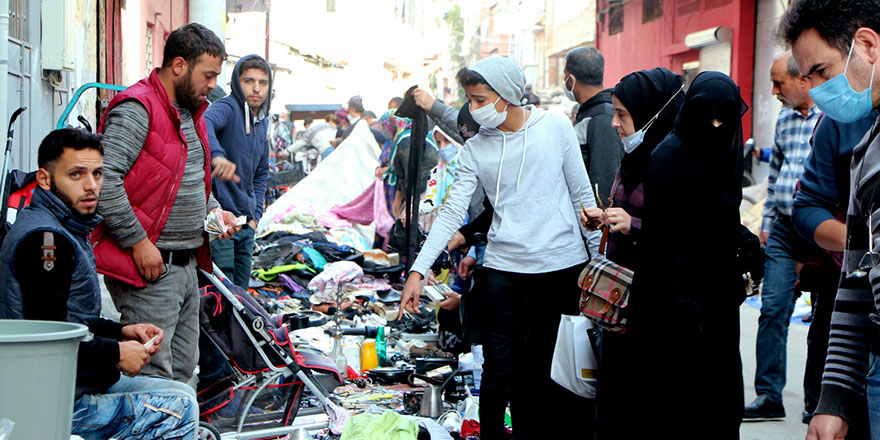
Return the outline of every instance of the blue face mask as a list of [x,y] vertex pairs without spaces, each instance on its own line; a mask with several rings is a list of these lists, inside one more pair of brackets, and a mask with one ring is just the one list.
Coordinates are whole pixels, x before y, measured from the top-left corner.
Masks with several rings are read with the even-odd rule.
[[852,87],[846,75],[853,51],[854,45],[853,41],[846,63],[844,72],[821,85],[810,90],[810,94],[814,102],[827,116],[841,123],[849,123],[868,117],[873,107],[871,92],[876,67],[872,65],[872,74],[868,88],[861,92],[856,92]]

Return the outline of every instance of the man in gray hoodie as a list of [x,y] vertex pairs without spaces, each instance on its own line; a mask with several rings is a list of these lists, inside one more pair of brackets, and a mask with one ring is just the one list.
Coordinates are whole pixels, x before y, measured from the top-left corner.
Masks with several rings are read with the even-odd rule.
[[[580,228],[577,215],[583,206],[596,206],[574,131],[566,118],[531,106],[519,107],[525,86],[525,76],[521,68],[507,58],[491,57],[479,62],[470,69],[462,69],[457,76],[469,99],[472,118],[481,126],[478,134],[467,142],[460,152],[455,182],[408,277],[401,299],[402,308],[412,312],[418,309],[423,280],[434,261],[463,222],[472,193],[482,188],[495,209],[485,255],[487,309],[477,312],[483,320],[485,365],[481,388],[481,419],[483,439],[500,438],[505,406],[510,403],[517,421],[515,435],[521,439],[543,438],[549,421],[565,433],[588,432],[583,415],[591,413],[588,402],[550,380],[550,369],[560,314],[576,315],[580,293],[576,279],[591,254],[595,254],[600,236]],[[560,417],[560,407],[571,413],[571,417]],[[532,392],[540,389],[543,397],[536,400]]]

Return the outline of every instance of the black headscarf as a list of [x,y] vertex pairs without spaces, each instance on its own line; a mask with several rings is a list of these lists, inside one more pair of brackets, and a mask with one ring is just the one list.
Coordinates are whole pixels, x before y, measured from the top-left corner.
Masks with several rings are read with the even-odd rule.
[[[716,193],[720,191],[725,203],[735,203],[738,207],[742,196],[741,188],[743,141],[741,117],[748,109],[741,96],[740,89],[729,76],[719,72],[705,72],[698,75],[690,87],[674,125],[674,132],[681,142],[683,150],[689,155],[694,179],[706,193]],[[717,128],[711,123],[716,118],[724,123]],[[733,179],[730,175],[739,176]]]
[[626,108],[632,118],[635,130],[640,130],[659,112],[663,109],[658,118],[647,131],[643,142],[631,153],[625,155],[622,160],[620,172],[621,176],[620,183],[624,185],[625,191],[631,192],[644,180],[651,152],[672,130],[675,118],[684,100],[684,93],[680,91],[684,81],[682,76],[661,67],[652,69],[634,72],[622,78],[613,90],[613,94]]

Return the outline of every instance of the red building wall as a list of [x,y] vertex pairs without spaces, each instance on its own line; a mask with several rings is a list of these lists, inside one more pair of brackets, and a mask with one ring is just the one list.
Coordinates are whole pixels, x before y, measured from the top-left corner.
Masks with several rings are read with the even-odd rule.
[[[605,57],[605,85],[611,87],[627,74],[637,70],[664,67],[682,74],[682,64],[699,60],[699,49],[690,49],[684,43],[685,35],[719,26],[733,29],[731,65],[731,77],[740,86],[743,98],[751,107],[753,83],[755,18],[755,0],[664,0],[662,16],[646,23],[642,23],[643,5],[642,0],[623,1],[623,31],[609,36],[608,0],[599,0],[599,23],[597,35],[597,47]],[[751,137],[751,112],[743,117],[744,138]]]

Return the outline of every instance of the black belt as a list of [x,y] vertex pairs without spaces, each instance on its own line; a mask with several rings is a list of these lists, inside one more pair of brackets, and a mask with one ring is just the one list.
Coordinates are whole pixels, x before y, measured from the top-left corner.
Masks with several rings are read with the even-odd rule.
[[169,250],[159,249],[161,255],[164,263],[179,266],[184,266],[188,265],[191,259],[194,258],[197,249]]

